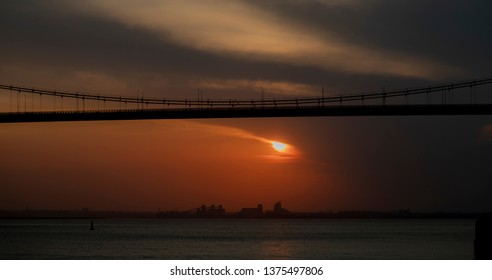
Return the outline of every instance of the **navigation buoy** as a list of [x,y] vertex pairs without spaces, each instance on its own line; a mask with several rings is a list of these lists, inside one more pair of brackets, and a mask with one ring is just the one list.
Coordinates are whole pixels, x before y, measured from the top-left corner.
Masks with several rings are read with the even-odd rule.
[[91,225],[90,230],[94,230],[94,225],[92,219],[91,221]]

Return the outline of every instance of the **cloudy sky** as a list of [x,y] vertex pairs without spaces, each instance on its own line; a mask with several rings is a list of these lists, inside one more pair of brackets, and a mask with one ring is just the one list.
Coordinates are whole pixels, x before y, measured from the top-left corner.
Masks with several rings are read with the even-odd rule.
[[[65,1],[57,0],[0,1],[0,83],[44,88],[128,96],[144,93],[146,97],[196,98],[199,87],[205,98],[260,98],[262,88],[267,98],[319,95],[322,86],[328,96],[420,86],[492,76],[491,2],[475,0],[467,1],[314,0],[224,1],[214,0],[162,1],[104,0]],[[267,207],[278,199],[293,210],[391,210],[405,208],[422,211],[490,211],[489,201],[492,191],[489,159],[492,155],[492,117],[362,117],[358,118],[305,118],[193,121],[157,121],[27,124],[0,124],[0,209],[76,209],[80,208],[145,210],[168,209],[189,209],[202,204],[222,204],[230,211],[264,202]],[[290,145],[288,153],[280,154],[269,147],[268,140],[284,141]],[[0,92],[0,108],[7,112],[11,105],[8,92]],[[35,100],[23,97],[34,109]]]

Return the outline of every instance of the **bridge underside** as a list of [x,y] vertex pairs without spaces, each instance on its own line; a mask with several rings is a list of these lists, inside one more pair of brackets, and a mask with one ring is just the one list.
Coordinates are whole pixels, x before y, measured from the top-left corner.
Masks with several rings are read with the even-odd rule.
[[192,108],[170,109],[119,110],[111,111],[77,111],[55,112],[36,112],[0,113],[0,123],[45,122],[120,120],[168,119],[198,119],[221,118],[255,118],[278,117],[318,117],[341,116],[405,116],[428,115],[492,115],[492,104],[468,105],[461,104],[451,105],[372,105],[364,106],[360,105],[348,106],[302,107],[272,107],[240,108]]

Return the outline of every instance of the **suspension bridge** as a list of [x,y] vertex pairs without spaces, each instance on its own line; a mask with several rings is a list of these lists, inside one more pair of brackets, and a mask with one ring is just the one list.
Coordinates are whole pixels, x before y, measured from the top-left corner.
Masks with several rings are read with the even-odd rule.
[[[325,96],[323,91],[320,96],[277,99],[203,99],[199,94],[197,99],[179,99],[132,97],[117,96],[50,90],[4,84],[0,84],[0,91],[4,96],[9,95],[10,102],[4,102],[5,111],[0,112],[0,123],[76,121],[116,120],[167,119],[230,118],[298,117],[333,116],[446,115],[492,115],[492,77],[458,82],[395,90],[334,96]],[[47,108],[42,105],[43,97],[53,99],[53,108]],[[39,103],[35,105],[35,96]],[[136,107],[128,109],[128,105]],[[90,101],[92,106],[86,106]]]

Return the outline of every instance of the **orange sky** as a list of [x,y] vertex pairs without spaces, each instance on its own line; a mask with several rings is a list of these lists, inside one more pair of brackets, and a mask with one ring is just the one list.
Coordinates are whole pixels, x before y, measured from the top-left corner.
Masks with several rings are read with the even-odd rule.
[[[262,203],[269,207],[279,200],[296,209],[319,209],[325,206],[317,204],[310,205],[320,190],[313,192],[313,188],[323,186],[323,192],[332,188],[333,181],[330,174],[326,172],[327,164],[313,161],[303,155],[302,146],[298,146],[277,134],[259,135],[233,127],[194,121],[137,121],[133,122],[109,122],[0,125],[4,136],[1,141],[2,147],[8,147],[9,152],[0,159],[0,166],[11,169],[15,176],[11,176],[5,184],[11,184],[2,197],[1,206],[8,208],[50,208],[77,209],[85,206],[94,209],[130,209],[139,210],[178,209],[183,210],[205,204],[223,204],[229,211]],[[285,153],[276,152],[266,140],[271,138],[291,144]]]
[[[474,162],[480,163],[490,149],[490,133],[480,117],[389,118],[365,117],[359,118],[300,118],[188,121],[181,120],[94,122],[73,122],[18,124],[0,124],[0,167],[1,209],[78,209],[85,207],[101,210],[187,210],[205,204],[222,204],[229,212],[261,203],[269,210],[275,201],[282,201],[285,207],[294,211],[315,211],[360,209],[379,210],[411,209],[422,210],[449,209],[486,209],[487,188],[477,188],[472,192],[464,191],[471,186],[481,186],[484,174],[488,174],[484,164],[470,165],[470,158],[475,158]],[[290,144],[285,154],[274,150],[268,140],[275,140]],[[434,127],[440,127],[438,135]]]

